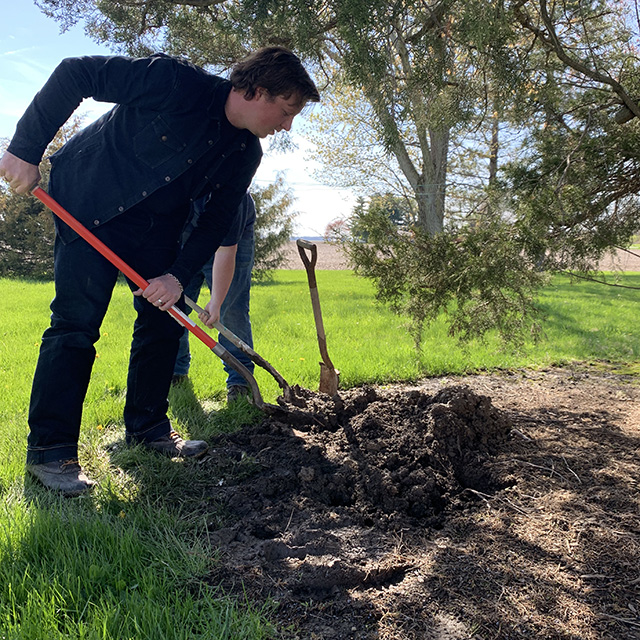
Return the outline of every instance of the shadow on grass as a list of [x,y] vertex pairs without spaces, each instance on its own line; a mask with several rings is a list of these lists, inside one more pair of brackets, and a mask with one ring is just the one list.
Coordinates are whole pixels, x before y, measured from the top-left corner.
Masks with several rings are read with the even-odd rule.
[[169,402],[173,416],[183,425],[185,426],[190,433],[198,431],[207,420],[208,416],[199,400],[195,394],[191,379],[187,377],[171,387],[169,395]]

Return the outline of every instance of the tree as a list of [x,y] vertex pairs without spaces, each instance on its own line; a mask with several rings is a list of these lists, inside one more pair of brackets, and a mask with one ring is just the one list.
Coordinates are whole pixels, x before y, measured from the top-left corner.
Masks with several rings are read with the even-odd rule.
[[[367,233],[382,244],[368,257],[383,256],[382,262],[363,264],[359,272],[375,281],[380,298],[402,297],[400,306],[414,314],[418,325],[444,308],[455,308],[450,329],[469,335],[486,331],[491,316],[496,327],[510,331],[519,325],[501,319],[534,313],[532,293],[541,256],[549,268],[586,267],[608,246],[622,243],[640,223],[636,207],[638,127],[633,120],[622,130],[611,117],[622,108],[632,115],[639,115],[640,76],[635,48],[638,32],[629,0],[456,0],[339,0],[291,0],[285,3],[274,0],[154,0],[150,2],[43,0],[39,3],[60,21],[85,20],[90,34],[137,54],[161,48],[222,69],[243,52],[271,42],[290,46],[312,61],[326,81],[327,120],[319,139],[329,140],[324,160],[332,172],[355,185],[360,176],[370,195],[377,192],[413,199],[417,219],[412,233],[379,234],[378,217],[366,218],[373,226]],[[492,250],[479,251],[490,268],[475,258],[481,240]],[[354,260],[365,259],[357,242],[352,246]],[[425,250],[447,259],[441,264],[433,262]],[[432,268],[449,275],[436,284]],[[495,313],[483,317],[483,303]],[[390,238],[399,239],[392,247],[384,243]],[[494,290],[503,294],[499,305]]]
[[489,330],[496,330],[503,339],[518,344],[527,336],[536,336],[539,329],[536,323],[535,294],[547,279],[546,273],[532,267],[516,229],[495,217],[486,218],[482,224],[438,234],[429,234],[417,227],[407,230],[393,224],[384,210],[373,207],[360,213],[356,233],[345,245],[349,257],[357,273],[376,281],[376,298],[389,304],[394,311],[409,318],[408,328],[416,347],[420,347],[424,325],[434,320],[442,313],[447,314],[450,334],[466,339],[482,336]]
[[341,238],[344,234],[347,227],[347,221],[343,218],[339,218],[333,220],[329,223],[327,225],[324,232],[324,239],[329,242]]
[[[326,73],[332,86],[341,84],[365,99],[372,117],[379,145],[393,156],[416,201],[419,223],[431,233],[441,231],[444,218],[447,162],[451,129],[471,114],[469,97],[478,91],[474,57],[460,53],[460,45],[469,39],[471,24],[486,12],[477,10],[484,2],[437,2],[430,6],[420,2],[361,2],[357,0],[323,3],[300,0],[284,3],[273,0],[251,0],[238,4],[229,0],[126,2],[113,0],[74,2],[67,0],[40,0],[40,7],[65,24],[85,19],[89,33],[102,40],[114,43],[135,54],[161,49],[188,55],[194,62],[222,67],[258,43],[281,43],[289,45],[317,62]],[[464,20],[453,20],[461,11]]]
[[[542,266],[549,270],[590,269],[606,249],[627,243],[640,226],[638,129],[621,129],[620,103],[631,114],[635,105],[630,96],[638,94],[638,60],[633,46],[634,36],[623,19],[624,3],[586,2],[557,2],[551,8],[544,2],[513,2],[504,14],[511,22],[483,20],[482,8],[469,2],[479,13],[478,26],[496,33],[509,25],[505,37],[482,47],[482,33],[468,40],[485,75],[482,85],[487,94],[465,122],[462,118],[452,127],[447,162],[447,218],[443,228],[450,236],[434,238],[426,224],[416,226],[413,237],[399,233],[374,211],[354,211],[353,235],[347,243],[356,271],[375,281],[378,297],[411,316],[413,337],[417,340],[424,322],[447,310],[451,331],[467,337],[481,335],[493,325],[505,337],[525,334],[536,325],[521,321],[528,315],[535,320],[534,292],[545,279],[535,272]],[[338,131],[324,151],[330,161],[354,164],[358,143],[364,148],[362,170],[376,172],[381,163],[368,162],[373,129],[361,106],[343,95],[336,101],[324,123]],[[460,132],[473,130],[487,137],[488,145],[478,136],[460,144]],[[454,190],[458,201],[468,197],[467,205],[455,212],[451,195]],[[498,165],[498,153],[512,150],[509,162]],[[488,160],[483,174],[476,169],[484,156]],[[386,163],[387,175],[398,175],[392,163]],[[347,125],[337,126],[336,112],[344,116]],[[512,144],[503,144],[504,134],[511,135]],[[473,257],[481,246],[482,262]],[[479,117],[491,105],[490,117]]]
[[415,225],[415,210],[411,208],[412,202],[388,193],[386,194],[375,194],[368,199],[360,197],[354,207],[348,220],[336,220],[328,225],[325,234],[328,240],[341,243],[352,241],[357,242],[369,242],[368,221],[378,217],[406,232]]
[[[4,184],[0,182],[0,275],[7,277],[27,277],[39,279],[53,279],[53,250],[55,233],[52,214],[40,201],[29,195],[16,195]],[[80,128],[82,120],[76,117],[61,129],[49,146],[45,155],[48,156],[58,150],[71,135]],[[47,160],[41,164],[42,178],[41,185],[46,191],[50,167]],[[3,140],[1,147],[3,153],[9,144],[9,140]]]
[[256,208],[255,239],[255,261],[252,276],[253,280],[258,282],[270,279],[273,271],[281,266],[285,259],[283,248],[290,240],[293,230],[294,220],[297,213],[291,210],[294,199],[290,191],[286,186],[282,176],[278,176],[275,182],[263,188],[254,184],[251,188],[251,192]]
[[38,279],[51,279],[53,275],[53,240],[54,236],[53,221],[50,214],[39,201],[29,196],[13,196],[5,187],[0,187],[0,274],[4,277],[28,277]]
[[[638,105],[631,96],[640,96],[637,53],[638,25],[632,30],[623,10],[631,6],[630,2],[559,2],[550,7],[546,0],[533,3],[520,3],[513,12],[529,40],[536,72],[531,74],[531,96],[529,112],[533,125],[527,134],[527,152],[518,160],[504,165],[505,192],[511,199],[509,205],[523,233],[529,236],[533,250],[544,256],[547,269],[578,269],[586,271],[609,248],[626,245],[638,230],[640,207],[637,194],[640,189],[640,129],[638,125],[620,126],[620,106],[629,116],[639,113]],[[534,105],[542,106],[533,112]]]

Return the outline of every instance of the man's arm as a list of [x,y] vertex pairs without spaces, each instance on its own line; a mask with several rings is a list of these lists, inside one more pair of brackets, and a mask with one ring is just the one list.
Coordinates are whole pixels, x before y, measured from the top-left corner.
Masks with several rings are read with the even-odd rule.
[[219,321],[220,317],[220,309],[230,287],[235,271],[235,261],[237,250],[237,244],[230,246],[222,246],[216,251],[212,271],[212,288],[211,297],[205,308],[208,315],[202,313],[199,317],[202,322],[207,326],[211,328],[215,322]]
[[36,95],[19,121],[8,149],[11,154],[33,165],[38,165],[49,143],[85,98],[91,97],[95,100],[152,109],[180,108],[184,100],[184,88],[179,86],[177,76],[180,65],[176,60],[162,56],[136,59],[118,56],[86,56],[64,59],[56,68],[43,87]]

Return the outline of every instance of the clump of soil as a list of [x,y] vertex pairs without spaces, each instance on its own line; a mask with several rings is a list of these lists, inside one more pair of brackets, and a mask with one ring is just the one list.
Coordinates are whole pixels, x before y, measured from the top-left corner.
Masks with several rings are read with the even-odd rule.
[[[372,388],[358,389],[333,398],[299,389],[296,395],[303,398],[304,409],[285,410],[282,416],[263,421],[259,426],[231,436],[227,439],[267,468],[229,493],[242,493],[242,502],[272,498],[281,503],[286,496],[306,499],[330,509],[340,508],[361,524],[399,526],[408,518],[427,518],[435,520],[452,498],[468,487],[485,491],[491,487],[491,480],[483,466],[493,446],[506,438],[509,431],[509,421],[492,406],[489,398],[475,395],[469,388],[458,386],[445,389],[432,396],[418,391],[383,393]],[[235,495],[230,501],[237,503]]]

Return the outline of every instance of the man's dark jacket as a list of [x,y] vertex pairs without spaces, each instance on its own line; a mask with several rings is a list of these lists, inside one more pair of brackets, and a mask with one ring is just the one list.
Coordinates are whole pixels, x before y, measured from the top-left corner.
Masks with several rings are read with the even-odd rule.
[[[195,251],[184,250],[170,270],[184,285],[218,247],[260,163],[262,152],[258,138],[247,130],[241,130],[229,147],[221,151],[208,154],[220,137],[220,120],[232,85],[228,81],[208,73],[184,60],[158,54],[136,59],[117,56],[88,56],[63,60],[34,99],[19,122],[8,151],[23,160],[37,165],[55,134],[85,98],[114,103],[114,108],[74,136],[52,157],[50,192],[68,211],[90,229],[95,229],[141,201],[185,172],[203,157],[208,164],[202,181],[192,195],[192,199],[209,195],[207,211],[202,215],[196,236],[207,235],[207,244],[194,242]],[[75,232],[56,220],[58,235],[65,243],[75,240]]]

